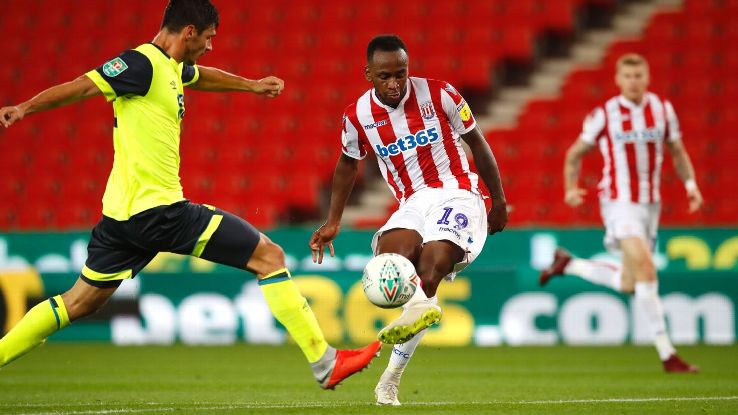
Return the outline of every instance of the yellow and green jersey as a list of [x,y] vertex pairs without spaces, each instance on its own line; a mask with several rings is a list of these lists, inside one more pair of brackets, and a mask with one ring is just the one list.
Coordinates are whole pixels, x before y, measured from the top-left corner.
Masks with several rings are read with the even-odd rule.
[[180,156],[180,124],[185,112],[183,87],[196,82],[199,76],[197,67],[177,62],[156,45],[148,43],[126,52],[86,74],[100,89],[108,101],[113,101],[115,118],[114,139],[114,162],[103,199],[103,215],[119,221],[126,220],[138,213],[157,206],[168,205],[184,199],[179,176]]

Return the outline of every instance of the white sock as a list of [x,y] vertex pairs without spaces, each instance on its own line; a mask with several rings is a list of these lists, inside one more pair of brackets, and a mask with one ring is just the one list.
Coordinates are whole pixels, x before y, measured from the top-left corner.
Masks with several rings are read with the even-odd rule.
[[676,352],[668,336],[663,311],[658,293],[658,283],[654,281],[652,282],[635,282],[635,301],[639,303],[640,308],[645,314],[654,335],[654,344],[661,360],[666,360]]
[[[423,330],[406,343],[394,345],[387,368],[383,374],[381,380],[387,382],[387,381],[398,384],[404,371],[421,340],[427,331],[427,330]],[[434,304],[438,305],[438,301],[436,295],[429,300]],[[423,298],[427,299],[423,293]]]
[[411,298],[403,307],[404,308],[408,305],[417,302],[423,301],[427,301],[428,299],[421,286],[421,284],[419,284],[416,288],[415,292]]
[[564,270],[564,274],[574,275],[584,279],[595,284],[608,287],[617,291],[621,291],[621,267],[617,264],[609,262],[589,260],[588,259],[572,258]]

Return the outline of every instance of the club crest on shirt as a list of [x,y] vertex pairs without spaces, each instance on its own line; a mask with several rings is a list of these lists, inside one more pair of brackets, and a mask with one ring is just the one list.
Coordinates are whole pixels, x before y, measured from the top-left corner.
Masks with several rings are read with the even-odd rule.
[[128,65],[120,58],[116,57],[103,65],[102,69],[104,74],[109,77],[115,77],[121,73],[128,69]]
[[430,120],[434,118],[436,114],[433,105],[433,103],[429,101],[429,102],[422,103],[419,107],[420,112],[423,119],[428,120]]

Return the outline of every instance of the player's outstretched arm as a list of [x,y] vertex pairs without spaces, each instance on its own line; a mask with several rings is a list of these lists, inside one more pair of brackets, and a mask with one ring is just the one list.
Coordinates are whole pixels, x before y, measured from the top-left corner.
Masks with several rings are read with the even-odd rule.
[[359,160],[350,157],[342,153],[339,158],[334,172],[328,217],[327,221],[313,233],[309,243],[311,249],[314,262],[322,263],[325,246],[328,246],[331,257],[335,254],[332,242],[339,233],[341,218],[347,202],[353,188],[358,171],[358,166]]
[[493,234],[502,231],[506,225],[508,220],[506,199],[502,185],[498,166],[492,151],[478,126],[470,131],[462,135],[462,139],[468,144],[478,170],[479,174],[490,192],[492,201],[492,208],[488,215],[488,233]]
[[564,183],[565,193],[564,200],[566,204],[572,207],[577,207],[583,203],[586,191],[578,186],[578,182],[583,156],[592,150],[593,146],[579,139],[575,143],[570,146],[566,154],[564,166]]
[[5,128],[9,127],[16,122],[22,120],[26,115],[51,109],[76,102],[80,100],[102,94],[101,90],[97,87],[91,79],[84,75],[75,79],[75,80],[54,86],[43,91],[29,100],[15,106],[12,106],[0,108],[0,122]]
[[694,168],[688,153],[681,140],[667,140],[667,147],[672,157],[675,170],[680,178],[684,183],[689,203],[689,209],[690,213],[694,212],[701,208],[703,202],[703,198],[696,182]]
[[282,79],[272,76],[257,80],[252,80],[215,68],[197,65],[199,76],[196,82],[188,86],[191,88],[197,90],[216,92],[229,91],[236,91],[251,92],[268,96],[273,98],[281,94],[284,89],[284,82]]

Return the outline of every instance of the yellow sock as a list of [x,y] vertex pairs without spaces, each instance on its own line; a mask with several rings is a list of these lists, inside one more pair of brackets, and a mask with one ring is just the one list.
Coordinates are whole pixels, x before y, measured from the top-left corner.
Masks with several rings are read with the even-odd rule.
[[0,340],[0,367],[4,366],[41,344],[52,334],[70,324],[69,317],[61,296],[56,296],[33,307],[15,327]]
[[268,275],[258,282],[271,311],[276,318],[287,330],[297,343],[310,363],[318,362],[328,347],[318,323],[307,301],[300,293],[290,277],[289,271],[285,268]]

